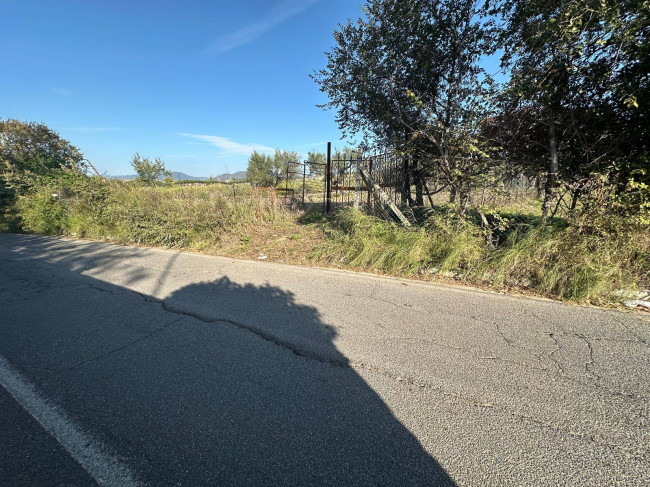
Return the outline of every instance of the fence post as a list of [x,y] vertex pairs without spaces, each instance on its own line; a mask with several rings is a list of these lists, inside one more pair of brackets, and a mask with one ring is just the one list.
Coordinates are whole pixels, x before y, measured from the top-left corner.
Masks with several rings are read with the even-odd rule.
[[307,161],[304,161],[303,166],[303,176],[302,195],[302,204],[304,207],[305,201],[305,191],[306,173],[306,169]]
[[323,197],[322,201],[323,207],[323,213],[326,213],[326,200],[327,186],[326,179],[327,181],[326,170],[326,164],[323,164]]
[[327,151],[326,174],[326,215],[329,215],[331,210],[331,142],[327,142]]
[[362,163],[363,153],[363,149],[359,149],[355,165],[355,187],[354,206],[355,210],[359,208],[360,200],[360,164]]
[[[367,194],[368,202],[368,208],[370,209],[372,204],[371,199],[371,188],[369,184],[368,185],[368,196]],[[368,172],[371,177],[372,175],[373,160],[371,157],[369,160],[368,168]]]
[[287,162],[286,166],[286,170],[285,189],[285,198],[284,196],[285,204],[287,201],[288,188],[289,170],[289,162]]

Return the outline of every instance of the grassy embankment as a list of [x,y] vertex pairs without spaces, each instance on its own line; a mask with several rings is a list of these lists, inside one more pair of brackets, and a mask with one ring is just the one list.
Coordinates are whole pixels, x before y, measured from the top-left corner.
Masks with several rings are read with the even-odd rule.
[[603,304],[614,300],[616,290],[646,287],[650,284],[650,233],[646,226],[608,233],[588,231],[579,222],[556,219],[549,225],[540,226],[539,203],[529,198],[514,204],[505,200],[498,202],[498,210],[485,211],[494,228],[491,246],[477,214],[459,218],[452,206],[441,203],[422,216],[420,226],[410,230],[351,209],[340,210],[328,221],[315,210],[290,209],[269,191],[258,191],[245,184],[157,187],[144,187],[132,182],[103,181],[93,178],[71,184],[41,185],[17,204],[23,230],[34,233],[75,236],[121,243],[181,248],[249,258],[266,258],[271,261],[304,263],[432,279],[446,279],[499,289],[512,289],[562,299]]

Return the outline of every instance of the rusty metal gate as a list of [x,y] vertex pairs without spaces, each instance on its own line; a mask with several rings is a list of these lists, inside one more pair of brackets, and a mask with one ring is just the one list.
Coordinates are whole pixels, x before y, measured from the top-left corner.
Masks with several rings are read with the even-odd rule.
[[[326,163],[313,161],[293,162],[288,163],[285,169],[285,185],[276,189],[281,192],[288,204],[292,205],[297,202],[301,202],[303,206],[316,208],[320,206],[326,215],[338,207],[351,205],[373,209],[376,203],[377,191],[382,193],[382,204],[402,205],[405,200],[405,191],[410,192],[410,188],[404,188],[405,182],[410,179],[404,175],[406,165],[403,155],[396,151],[388,151],[375,154],[364,153],[362,149],[348,149],[332,151],[332,143],[328,142]],[[361,177],[365,170],[365,177]]]
[[325,210],[328,215],[335,207],[349,205],[372,207],[374,205],[373,190],[365,179],[361,177],[359,169],[364,168],[389,200],[397,205],[401,204],[404,181],[404,170],[403,157],[393,150],[377,154],[366,154],[360,149],[356,151],[350,150],[338,151],[332,155],[331,143],[328,143],[327,162],[325,173],[326,178],[325,199]]

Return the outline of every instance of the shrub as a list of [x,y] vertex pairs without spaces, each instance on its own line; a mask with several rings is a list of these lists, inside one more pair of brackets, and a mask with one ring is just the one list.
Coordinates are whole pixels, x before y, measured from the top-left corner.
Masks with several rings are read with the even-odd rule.
[[37,185],[26,194],[18,197],[17,207],[23,229],[30,232],[49,235],[59,235],[65,233],[66,225],[66,212],[60,198],[58,193],[53,192],[53,188],[48,185]]

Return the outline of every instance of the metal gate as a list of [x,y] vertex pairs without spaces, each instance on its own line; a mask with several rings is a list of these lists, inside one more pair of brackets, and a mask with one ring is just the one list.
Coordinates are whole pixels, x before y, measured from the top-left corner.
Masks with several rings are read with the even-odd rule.
[[[410,179],[404,175],[406,165],[403,155],[396,151],[388,151],[372,155],[364,153],[362,149],[356,150],[347,149],[333,153],[331,141],[327,143],[327,163],[319,163],[314,161],[294,162],[287,163],[284,188],[277,188],[284,194],[284,198],[290,205],[299,200],[304,206],[318,207],[322,205],[323,212],[328,215],[337,207],[353,205],[357,207],[373,208],[378,200],[381,205],[396,206],[403,205],[406,190],[410,193],[410,188],[404,188],[405,182]],[[300,177],[303,184],[297,183]],[[377,193],[381,193],[380,199]]]
[[[355,151],[349,150],[332,154],[331,143],[328,143],[326,174],[325,210],[328,215],[337,206],[351,205],[372,207],[374,203],[373,193],[380,187],[384,198],[396,205],[401,204],[404,181],[403,169],[404,170],[403,157],[394,150],[372,155],[364,153],[362,149]],[[361,169],[365,169],[373,182],[373,187],[361,174]]]

